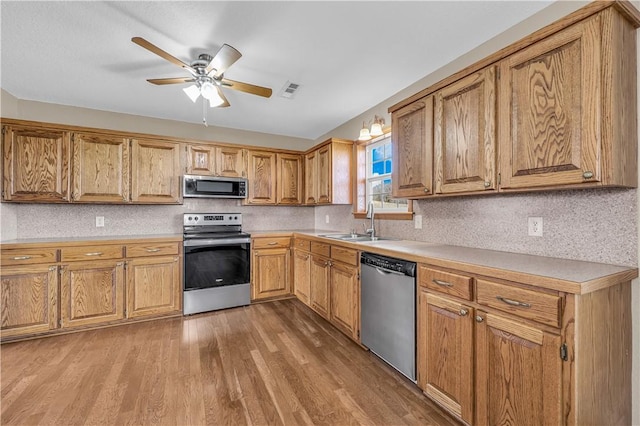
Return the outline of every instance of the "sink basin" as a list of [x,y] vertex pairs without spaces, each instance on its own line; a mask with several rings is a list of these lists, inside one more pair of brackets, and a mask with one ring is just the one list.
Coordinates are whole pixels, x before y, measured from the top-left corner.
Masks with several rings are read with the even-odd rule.
[[373,241],[386,240],[390,240],[390,238],[379,237],[375,237],[372,239],[371,235],[365,234],[326,234],[324,235],[318,235],[321,237],[331,238],[343,241],[362,242]]

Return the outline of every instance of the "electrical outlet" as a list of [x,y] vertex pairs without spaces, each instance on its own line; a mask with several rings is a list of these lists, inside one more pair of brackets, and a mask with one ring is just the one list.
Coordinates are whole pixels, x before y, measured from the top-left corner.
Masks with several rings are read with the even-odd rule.
[[330,223],[330,219],[329,215],[325,215],[325,223],[328,224]]
[[96,216],[95,220],[96,226],[97,227],[103,227],[105,226],[104,217],[102,216]]
[[531,236],[543,236],[543,218],[541,217],[529,217],[528,220],[528,235]]
[[415,215],[414,218],[414,228],[417,229],[422,229],[422,216],[420,215]]

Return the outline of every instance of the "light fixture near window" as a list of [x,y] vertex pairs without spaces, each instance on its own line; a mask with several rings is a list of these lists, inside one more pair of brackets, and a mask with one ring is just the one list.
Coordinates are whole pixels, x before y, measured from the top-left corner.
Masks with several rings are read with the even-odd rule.
[[378,116],[376,114],[370,129],[367,127],[365,122],[363,122],[363,127],[360,131],[358,139],[360,141],[367,141],[372,139],[372,138],[380,136],[384,134],[383,129],[384,123],[385,125],[385,120]]

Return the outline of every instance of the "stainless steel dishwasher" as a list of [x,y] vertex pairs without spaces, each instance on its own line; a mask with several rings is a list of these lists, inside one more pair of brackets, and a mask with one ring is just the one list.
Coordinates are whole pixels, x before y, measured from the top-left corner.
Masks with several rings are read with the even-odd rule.
[[416,381],[416,274],[416,263],[370,253],[361,253],[361,343],[412,381]]

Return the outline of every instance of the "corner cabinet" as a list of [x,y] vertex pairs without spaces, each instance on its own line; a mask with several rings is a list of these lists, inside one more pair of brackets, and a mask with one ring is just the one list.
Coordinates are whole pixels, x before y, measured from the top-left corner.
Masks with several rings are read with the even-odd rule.
[[341,204],[351,204],[353,196],[353,141],[331,138],[305,154],[305,204],[310,205]]
[[64,130],[33,126],[8,125],[2,127],[3,151],[3,186],[2,201],[37,202],[69,202],[69,168],[71,152],[71,142],[70,133]]
[[392,196],[399,198],[419,198],[433,194],[432,181],[433,147],[433,96],[428,96],[412,103],[392,113],[392,145],[394,164],[392,171]]
[[459,193],[492,190],[497,189],[496,156],[496,78],[495,66],[480,71],[446,87],[435,94],[434,164],[435,172],[435,192],[439,194],[444,193]]
[[611,7],[596,15],[575,24],[512,55],[500,63],[499,106],[501,116],[499,125],[501,188],[509,189],[574,185],[584,186],[637,186],[637,119],[636,86],[636,32],[634,26],[619,14],[615,8]]

